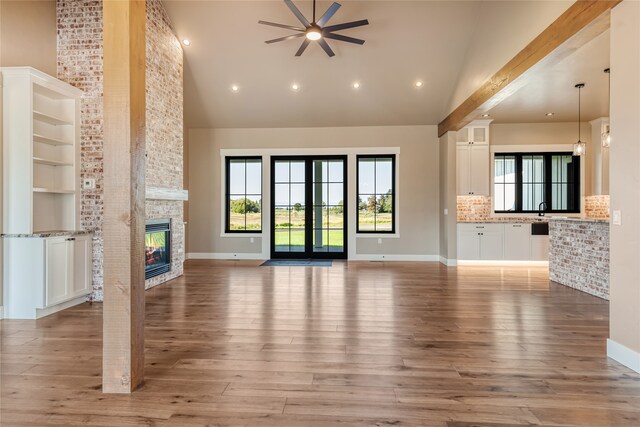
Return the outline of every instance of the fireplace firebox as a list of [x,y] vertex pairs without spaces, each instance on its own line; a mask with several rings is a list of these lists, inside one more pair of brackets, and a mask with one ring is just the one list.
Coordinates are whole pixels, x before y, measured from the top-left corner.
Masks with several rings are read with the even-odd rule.
[[171,271],[171,224],[169,219],[165,220],[157,220],[147,221],[146,225],[145,244],[145,280]]

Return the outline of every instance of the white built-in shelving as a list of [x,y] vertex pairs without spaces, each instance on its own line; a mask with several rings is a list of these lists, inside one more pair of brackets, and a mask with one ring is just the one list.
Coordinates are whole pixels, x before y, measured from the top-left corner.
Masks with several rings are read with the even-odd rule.
[[79,210],[80,196],[79,155],[80,99],[81,91],[61,81],[29,67],[6,67],[1,69],[3,85],[4,122],[4,179],[5,185],[4,200],[4,233],[9,234],[27,234],[50,230],[75,230],[79,228]]

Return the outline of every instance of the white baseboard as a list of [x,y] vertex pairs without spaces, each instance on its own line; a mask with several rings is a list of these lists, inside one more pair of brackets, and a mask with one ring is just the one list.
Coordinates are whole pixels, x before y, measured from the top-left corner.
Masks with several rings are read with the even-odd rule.
[[456,265],[460,266],[523,266],[528,267],[543,266],[548,266],[550,262],[546,261],[537,261],[515,260],[458,260]]
[[186,253],[186,259],[223,260],[264,260],[269,259],[264,257],[262,253]]
[[634,351],[625,346],[614,341],[608,338],[607,343],[607,356],[612,359],[627,367],[636,372],[640,373],[640,353]]
[[448,259],[444,257],[440,256],[439,259],[440,263],[450,267],[454,267],[458,265],[458,261],[455,259]]
[[398,261],[421,262],[435,262],[439,261],[439,257],[435,255],[400,255],[378,254],[357,254],[349,257],[347,261]]
[[[429,262],[435,262],[439,261],[439,257],[435,255],[409,255],[367,254],[357,254],[352,256],[347,260],[352,261],[406,261]],[[186,253],[186,259],[228,260],[265,260],[269,258],[260,253]]]

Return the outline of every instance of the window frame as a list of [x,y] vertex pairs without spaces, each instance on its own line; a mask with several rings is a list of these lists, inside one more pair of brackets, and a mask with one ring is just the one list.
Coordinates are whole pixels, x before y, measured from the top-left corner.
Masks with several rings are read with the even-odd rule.
[[[533,151],[531,152],[498,152],[494,153],[492,164],[492,171],[493,171],[491,192],[495,198],[495,161],[497,157],[505,157],[510,156],[515,157],[516,163],[515,173],[516,177],[515,190],[516,190],[515,199],[516,209],[512,210],[495,210],[495,200],[492,200],[492,211],[496,214],[525,214],[538,213],[539,209],[529,210],[522,209],[523,203],[523,179],[522,175],[523,165],[523,157],[528,156],[544,156],[544,195],[543,200],[547,206],[545,213],[577,214],[581,213],[581,156],[573,156],[572,152],[561,151],[555,152],[541,152]],[[574,189],[574,194],[573,199],[575,209],[568,209],[562,210],[556,209],[552,209],[552,188],[553,184],[552,177],[552,158],[555,156],[572,156],[577,168],[573,173],[574,177],[573,185]]]
[[[263,230],[264,208],[263,204],[264,192],[263,182],[264,166],[263,156],[225,156],[225,227],[224,234],[262,234]],[[260,229],[258,230],[253,229],[249,230],[232,230],[230,227],[230,205],[231,199],[230,184],[230,165],[232,160],[245,160],[245,191],[244,195],[247,199],[246,187],[247,189],[246,176],[246,160],[260,160],[260,165]]]
[[[356,234],[371,235],[396,235],[397,205],[396,168],[397,154],[364,154],[362,155],[356,155],[356,189],[355,193],[356,198],[355,202],[356,216]],[[391,230],[360,230],[359,214],[360,212],[359,205],[360,193],[359,189],[360,179],[360,159],[383,159],[385,158],[391,159],[391,193],[393,201],[393,206],[391,216]],[[373,195],[378,196],[378,194]]]

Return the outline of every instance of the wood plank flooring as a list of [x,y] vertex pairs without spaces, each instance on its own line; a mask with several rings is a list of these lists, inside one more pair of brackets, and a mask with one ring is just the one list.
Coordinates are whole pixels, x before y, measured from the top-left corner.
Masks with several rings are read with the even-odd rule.
[[100,304],[84,304],[37,321],[1,321],[1,426],[147,426],[241,425],[246,426],[427,426],[456,427],[534,425],[571,426],[640,426],[640,376],[606,358],[605,342],[608,335],[608,302],[550,282],[545,268],[447,267],[434,263],[335,262],[333,267],[259,267],[256,261],[188,261],[183,277],[146,292],[146,379],[142,389],[131,395],[108,395],[101,392],[102,313]]

